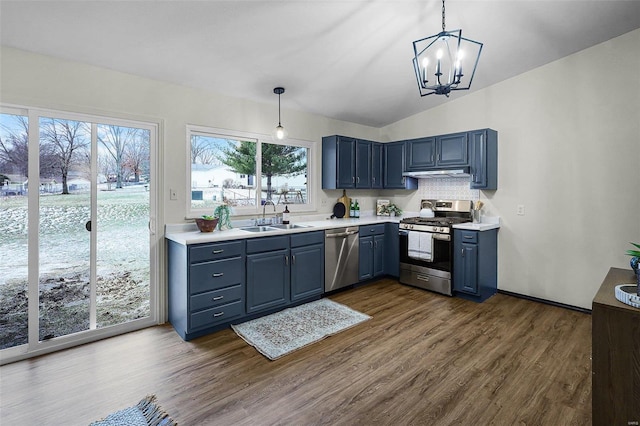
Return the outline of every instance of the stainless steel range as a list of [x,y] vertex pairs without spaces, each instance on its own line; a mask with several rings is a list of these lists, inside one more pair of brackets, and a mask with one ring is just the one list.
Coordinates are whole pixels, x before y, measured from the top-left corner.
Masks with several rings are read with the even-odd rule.
[[406,284],[452,296],[452,262],[453,234],[452,225],[471,221],[472,200],[421,200],[420,216],[402,219],[399,226],[400,252],[400,282]]

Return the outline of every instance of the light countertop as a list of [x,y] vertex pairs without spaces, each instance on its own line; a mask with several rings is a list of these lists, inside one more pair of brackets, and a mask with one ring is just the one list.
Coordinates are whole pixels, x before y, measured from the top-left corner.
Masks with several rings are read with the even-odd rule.
[[483,217],[481,223],[473,223],[471,222],[452,225],[454,229],[472,230],[477,231],[485,231],[500,228],[500,217],[492,217],[487,216]]
[[304,228],[286,229],[263,232],[251,232],[242,230],[238,227],[227,230],[216,230],[210,233],[203,233],[198,230],[195,224],[187,224],[167,225],[165,237],[170,240],[185,245],[241,239],[284,235],[343,227],[377,224],[390,222],[395,223],[399,223],[401,217],[377,216],[370,216],[357,219],[351,218],[317,220],[305,221],[291,221],[291,223],[305,226]]

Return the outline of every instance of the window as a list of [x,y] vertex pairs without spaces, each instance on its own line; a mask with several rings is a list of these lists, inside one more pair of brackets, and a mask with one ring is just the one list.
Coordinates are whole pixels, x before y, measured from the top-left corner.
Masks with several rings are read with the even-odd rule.
[[288,205],[290,210],[297,211],[313,210],[309,188],[310,164],[312,164],[313,144],[309,142],[296,140],[288,140],[283,143],[262,140],[265,136],[219,130],[196,126],[188,126],[187,130],[189,143],[189,160],[188,217],[195,217],[212,213],[218,205],[225,203],[232,207],[235,215],[248,215],[257,213],[265,203],[272,202],[276,205]]

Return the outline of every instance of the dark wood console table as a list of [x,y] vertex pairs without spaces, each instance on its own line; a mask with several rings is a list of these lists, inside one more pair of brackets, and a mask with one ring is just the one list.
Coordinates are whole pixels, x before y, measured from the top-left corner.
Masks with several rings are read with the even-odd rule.
[[635,276],[631,270],[611,268],[594,298],[592,308],[592,418],[594,426],[603,425],[640,425],[640,309],[619,302],[615,297],[614,290],[615,286],[624,283],[635,284]]

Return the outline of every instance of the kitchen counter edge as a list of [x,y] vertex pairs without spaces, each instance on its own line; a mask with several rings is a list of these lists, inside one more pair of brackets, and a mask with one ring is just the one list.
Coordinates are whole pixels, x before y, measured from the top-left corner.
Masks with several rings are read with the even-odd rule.
[[399,223],[400,217],[373,216],[359,219],[340,219],[322,220],[303,222],[295,222],[295,224],[306,226],[303,228],[287,229],[264,232],[254,232],[244,231],[239,228],[234,228],[227,230],[217,230],[211,233],[203,233],[196,229],[192,231],[176,232],[166,232],[165,238],[180,244],[185,245],[253,238],[260,237],[266,237],[324,230],[352,226],[358,226],[385,223]]

